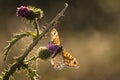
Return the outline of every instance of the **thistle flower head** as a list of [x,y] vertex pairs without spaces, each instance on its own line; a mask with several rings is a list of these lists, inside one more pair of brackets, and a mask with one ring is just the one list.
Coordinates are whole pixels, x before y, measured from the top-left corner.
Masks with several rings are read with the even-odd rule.
[[25,18],[29,20],[33,20],[42,18],[43,16],[43,11],[41,9],[30,6],[22,6],[18,8],[17,9],[17,13],[16,11],[17,16],[20,16]]
[[59,46],[56,45],[51,42],[49,42],[48,47],[49,51],[52,53],[57,50]]
[[22,7],[17,8],[17,16],[26,17],[30,15],[30,9],[29,8],[25,6],[20,6]]

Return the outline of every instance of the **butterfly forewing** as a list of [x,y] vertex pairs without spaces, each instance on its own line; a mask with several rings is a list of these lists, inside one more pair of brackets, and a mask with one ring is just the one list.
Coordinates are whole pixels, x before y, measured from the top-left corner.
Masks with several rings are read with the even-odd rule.
[[58,33],[56,29],[54,29],[56,28],[52,29],[51,34],[51,42],[56,45],[60,45],[60,41]]

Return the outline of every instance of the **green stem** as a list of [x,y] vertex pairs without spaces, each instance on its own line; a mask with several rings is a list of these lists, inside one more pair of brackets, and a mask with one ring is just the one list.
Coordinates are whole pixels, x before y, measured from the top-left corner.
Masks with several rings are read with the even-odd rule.
[[33,57],[29,60],[25,61],[25,63],[35,60],[39,58],[39,56],[35,56],[37,57]]
[[38,21],[36,20],[34,20],[34,24],[37,35],[37,38],[40,34],[40,31]]

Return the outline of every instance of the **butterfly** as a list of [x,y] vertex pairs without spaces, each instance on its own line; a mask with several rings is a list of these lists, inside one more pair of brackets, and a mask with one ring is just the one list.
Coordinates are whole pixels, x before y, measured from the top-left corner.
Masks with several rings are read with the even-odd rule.
[[61,46],[59,36],[57,31],[54,27],[51,31],[50,36],[51,37],[49,45],[53,47],[52,48],[50,47],[53,52],[53,55],[50,59],[51,64],[53,65],[55,69],[61,70],[62,68],[66,66],[71,67],[77,68],[76,69],[80,67],[78,61],[75,59],[77,58],[75,58]]

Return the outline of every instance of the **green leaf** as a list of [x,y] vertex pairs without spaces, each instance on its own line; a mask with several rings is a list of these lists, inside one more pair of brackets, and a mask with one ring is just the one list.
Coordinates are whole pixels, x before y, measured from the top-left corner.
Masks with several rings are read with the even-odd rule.
[[4,60],[5,62],[7,57],[9,53],[9,52],[14,45],[15,43],[16,45],[16,41],[17,42],[24,37],[26,37],[32,35],[34,38],[35,36],[35,34],[31,32],[25,32],[27,33],[16,34],[11,40],[10,42],[9,40],[9,43],[7,47],[5,49],[4,55],[5,55]]
[[30,76],[31,80],[36,80],[37,77],[38,79],[38,75],[35,70],[33,70],[29,68],[28,71],[28,75]]

